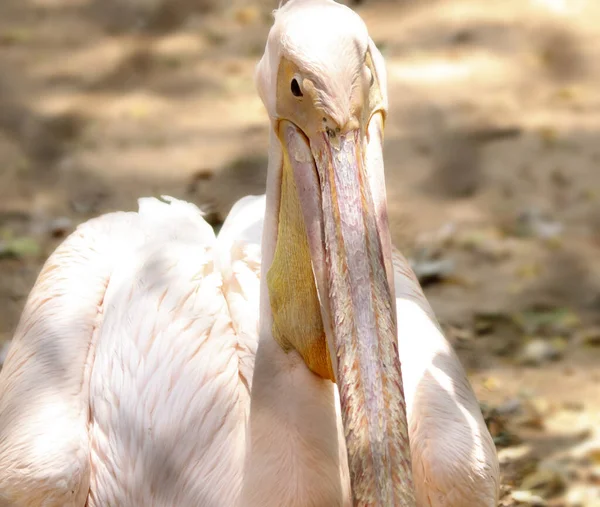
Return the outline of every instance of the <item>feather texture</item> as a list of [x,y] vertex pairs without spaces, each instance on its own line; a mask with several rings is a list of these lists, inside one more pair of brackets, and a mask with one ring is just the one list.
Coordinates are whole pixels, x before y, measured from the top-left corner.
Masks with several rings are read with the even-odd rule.
[[89,506],[233,505],[241,484],[249,397],[257,335],[260,236],[263,207],[256,217],[256,204],[264,203],[264,196],[240,200],[231,216],[250,218],[251,227],[240,227],[239,219],[225,223],[220,242],[194,205],[175,200],[140,199],[139,213],[112,213],[84,224],[58,248],[45,265],[28,300],[0,378],[0,505],[83,506],[89,494]]
[[[246,441],[245,435],[257,338],[261,235],[265,204],[264,196],[244,198],[234,206],[217,239],[195,206],[178,200],[140,199],[139,213],[113,213],[81,225],[47,261],[29,298],[0,377],[0,505],[29,506],[132,506],[235,505],[241,487]],[[409,421],[414,475],[420,507],[496,506],[498,466],[493,445],[461,364],[443,335],[407,261],[396,251],[394,261],[399,344]],[[337,402],[341,446],[344,440]]]

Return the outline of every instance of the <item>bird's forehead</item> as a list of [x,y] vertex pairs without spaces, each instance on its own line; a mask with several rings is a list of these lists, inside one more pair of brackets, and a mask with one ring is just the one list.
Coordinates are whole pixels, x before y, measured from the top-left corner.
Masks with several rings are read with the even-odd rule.
[[276,13],[274,35],[279,39],[281,55],[294,62],[300,67],[312,72],[331,73],[344,67],[356,69],[368,47],[368,34],[366,26],[360,17],[347,7],[328,0],[293,0]]
[[[330,0],[290,0],[276,12],[274,23],[269,34],[265,52],[257,67],[256,79],[259,93],[271,117],[277,117],[277,84],[278,70],[283,60],[290,62],[319,89],[323,102],[331,102],[333,97],[348,97],[364,63],[370,40],[366,26],[360,17],[349,8]],[[347,109],[347,104],[337,106]]]

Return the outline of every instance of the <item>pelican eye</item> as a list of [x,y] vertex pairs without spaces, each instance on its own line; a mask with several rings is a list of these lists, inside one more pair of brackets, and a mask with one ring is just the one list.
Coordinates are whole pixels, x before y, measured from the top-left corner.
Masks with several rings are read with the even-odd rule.
[[293,78],[291,82],[291,88],[292,94],[296,97],[302,97],[303,93],[301,89],[297,79]]

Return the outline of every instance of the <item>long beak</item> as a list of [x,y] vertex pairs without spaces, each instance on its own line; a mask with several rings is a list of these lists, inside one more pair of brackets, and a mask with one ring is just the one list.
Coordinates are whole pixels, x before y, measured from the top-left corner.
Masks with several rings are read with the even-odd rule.
[[362,138],[357,130],[331,138],[324,133],[309,141],[292,123],[284,125],[284,137],[293,170],[306,228],[311,258],[331,360],[339,389],[353,495],[354,506],[415,506],[405,405],[397,343],[395,306],[386,270],[391,263],[382,245],[389,244],[389,229],[379,223],[363,155]]

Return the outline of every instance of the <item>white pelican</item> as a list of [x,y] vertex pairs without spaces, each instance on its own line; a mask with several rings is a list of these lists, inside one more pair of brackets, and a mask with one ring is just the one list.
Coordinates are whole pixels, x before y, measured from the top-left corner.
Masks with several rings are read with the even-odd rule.
[[175,200],[140,199],[138,213],[110,213],[81,225],[48,259],[29,297],[0,377],[0,506],[89,507],[229,507],[355,506],[496,507],[498,491],[498,466],[494,447],[465,373],[441,331],[405,259],[393,252],[387,223],[382,146],[387,97],[384,63],[358,14],[330,0],[292,0],[278,10],[256,75],[258,88],[271,120],[267,195],[244,198],[234,206],[217,238],[194,205]]

